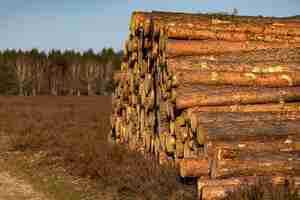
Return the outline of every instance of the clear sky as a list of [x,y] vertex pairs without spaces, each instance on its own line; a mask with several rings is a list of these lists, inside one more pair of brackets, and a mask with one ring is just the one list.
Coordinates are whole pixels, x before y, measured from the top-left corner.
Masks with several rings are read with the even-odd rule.
[[233,8],[237,8],[241,15],[285,16],[300,15],[300,0],[0,0],[1,4],[0,9],[0,49],[13,48],[20,48],[24,49],[37,48],[44,50],[53,48],[62,49],[70,49],[83,50],[91,48],[98,50],[104,47],[112,47],[119,50],[128,34],[128,25],[132,11],[137,10],[144,10],[148,11],[155,10],[197,12],[213,12],[224,11],[231,12]]

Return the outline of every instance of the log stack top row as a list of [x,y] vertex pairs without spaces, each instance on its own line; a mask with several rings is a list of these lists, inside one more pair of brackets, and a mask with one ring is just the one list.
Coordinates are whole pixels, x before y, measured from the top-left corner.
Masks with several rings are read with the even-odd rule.
[[174,13],[153,11],[155,12],[134,12],[131,19],[129,36],[124,45],[124,55],[121,71],[115,73],[114,78],[117,84],[113,98],[113,109],[109,139],[115,143],[128,145],[130,149],[141,152],[144,156],[154,156],[160,164],[171,163],[178,168],[181,176],[198,178],[199,199],[219,199],[225,197],[228,193],[245,186],[245,182],[255,183],[259,177],[273,184],[289,183],[289,189],[299,189],[300,161],[300,27],[300,17],[290,17],[282,18]]

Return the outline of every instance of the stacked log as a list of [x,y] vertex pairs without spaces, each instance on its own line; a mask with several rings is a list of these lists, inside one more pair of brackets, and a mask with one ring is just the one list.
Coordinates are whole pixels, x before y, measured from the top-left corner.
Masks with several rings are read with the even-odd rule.
[[[157,12],[136,12],[132,15],[129,38],[124,48],[124,60],[121,71],[114,75],[117,85],[113,99],[112,130],[109,138],[115,142],[128,145],[130,149],[140,151],[146,156],[152,155],[162,164],[168,162],[178,167],[182,177],[198,177],[199,199],[217,199],[225,196],[226,192],[244,186],[245,180],[255,183],[258,177],[265,177],[272,183],[280,177],[292,183],[300,173],[300,134],[299,130],[300,112],[300,20],[292,18],[273,18],[173,13]],[[214,189],[219,196],[212,196]]]

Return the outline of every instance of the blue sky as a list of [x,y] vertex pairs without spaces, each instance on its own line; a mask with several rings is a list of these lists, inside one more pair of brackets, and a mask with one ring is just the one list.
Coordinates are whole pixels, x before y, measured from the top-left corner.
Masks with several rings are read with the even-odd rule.
[[190,12],[211,12],[224,11],[231,12],[233,8],[237,8],[241,15],[287,16],[300,14],[300,0],[221,0],[8,0],[0,0],[1,4],[0,11],[0,49],[13,48],[20,48],[24,49],[37,48],[44,50],[53,48],[60,49],[70,49],[83,50],[91,48],[99,50],[105,47],[112,47],[119,50],[128,35],[128,25],[132,11],[137,10],[144,10],[148,11],[155,10],[181,11]]

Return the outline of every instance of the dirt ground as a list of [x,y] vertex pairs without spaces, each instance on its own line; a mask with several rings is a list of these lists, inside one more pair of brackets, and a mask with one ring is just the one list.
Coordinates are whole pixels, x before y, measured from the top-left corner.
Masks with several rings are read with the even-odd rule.
[[27,182],[18,178],[15,177],[8,172],[6,171],[0,171],[0,200],[47,200],[48,198],[43,194],[34,190],[32,186]]
[[8,138],[1,134],[0,135],[0,200],[49,200],[49,199],[46,195],[41,193],[41,192],[35,190],[33,186],[27,181],[21,178],[16,176],[10,169],[9,171],[10,166],[7,163],[7,158],[6,156],[8,152],[7,151]]

